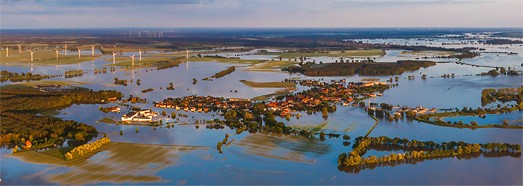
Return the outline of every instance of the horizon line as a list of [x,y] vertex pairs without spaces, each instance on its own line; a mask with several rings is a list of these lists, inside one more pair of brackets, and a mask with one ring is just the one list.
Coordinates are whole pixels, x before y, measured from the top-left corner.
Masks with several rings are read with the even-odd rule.
[[523,27],[500,27],[496,26],[488,27],[480,27],[464,26],[460,27],[446,26],[432,26],[428,27],[414,26],[392,27],[332,27],[215,27],[209,26],[211,27],[63,27],[41,28],[0,28],[0,30],[33,30],[56,29],[452,29],[456,28],[463,29],[523,29]]

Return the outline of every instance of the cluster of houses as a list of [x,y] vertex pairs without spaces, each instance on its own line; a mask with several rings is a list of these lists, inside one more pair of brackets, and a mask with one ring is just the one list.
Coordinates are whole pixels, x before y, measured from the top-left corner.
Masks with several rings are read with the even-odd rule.
[[424,108],[423,106],[419,106],[414,108],[410,107],[402,107],[398,109],[394,112],[394,115],[402,115],[402,113],[412,113],[416,115],[419,115],[430,114],[434,113],[438,110],[435,108],[433,108],[429,110],[429,108]]
[[229,109],[244,108],[251,108],[252,104],[249,99],[235,98],[231,98],[227,99],[218,97],[206,96],[186,96],[188,97],[176,98],[169,98],[159,103],[154,104],[155,107],[162,108],[170,108],[180,110],[195,112],[208,112],[211,110],[223,109],[225,110]]
[[[296,82],[303,86],[313,87],[311,89],[296,93],[283,96],[269,102],[264,102],[266,110],[271,110],[283,117],[295,111],[319,111],[325,102],[332,103],[340,103],[346,106],[350,104],[356,96],[371,97],[376,94],[369,92],[361,92],[362,88],[374,86],[387,85],[385,82],[352,83],[346,83],[345,80],[335,81],[329,83],[310,80],[301,80]],[[180,110],[195,112],[207,112],[210,110],[220,110],[222,111],[230,109],[243,109],[247,110],[252,109],[254,103],[248,99],[234,98],[227,99],[223,98],[208,96],[189,96],[180,98],[168,98],[153,106],[160,108],[170,108]]]

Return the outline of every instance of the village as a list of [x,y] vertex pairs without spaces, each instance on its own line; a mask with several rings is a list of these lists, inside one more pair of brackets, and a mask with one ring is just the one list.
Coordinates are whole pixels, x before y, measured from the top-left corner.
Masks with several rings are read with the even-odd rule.
[[[167,108],[189,112],[218,112],[221,116],[228,111],[233,110],[247,112],[253,112],[255,105],[263,104],[263,111],[269,111],[280,117],[288,118],[292,116],[300,116],[300,112],[305,112],[309,114],[317,112],[323,112],[324,106],[330,112],[336,111],[336,105],[345,106],[354,105],[366,106],[362,100],[378,96],[382,96],[382,92],[393,86],[383,82],[348,82],[344,79],[338,81],[324,82],[316,80],[284,80],[296,83],[305,88],[308,87],[310,89],[277,97],[267,101],[252,101],[248,99],[238,98],[228,98],[208,96],[190,96],[178,98],[168,98],[158,103],[154,103],[154,107],[161,108]],[[418,114],[434,113],[437,109],[434,108],[430,110],[421,106],[415,108],[407,107],[397,107],[394,108],[394,115],[401,115],[408,112]],[[364,108],[367,110],[377,111],[388,110],[392,110],[393,108],[383,108],[374,103],[370,103]]]

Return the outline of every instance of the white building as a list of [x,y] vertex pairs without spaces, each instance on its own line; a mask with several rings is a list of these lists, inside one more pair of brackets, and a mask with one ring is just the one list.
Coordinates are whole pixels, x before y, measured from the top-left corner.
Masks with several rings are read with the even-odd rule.
[[153,113],[151,109],[144,109],[146,110],[141,110],[137,112],[130,112],[122,116],[122,121],[125,122],[132,122],[134,121],[139,122],[151,122],[153,121],[153,117],[158,116],[158,114],[154,112]]

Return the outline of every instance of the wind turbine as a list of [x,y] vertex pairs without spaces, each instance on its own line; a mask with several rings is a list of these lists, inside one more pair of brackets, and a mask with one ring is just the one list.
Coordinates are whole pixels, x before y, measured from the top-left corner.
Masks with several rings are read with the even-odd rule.
[[81,51],[79,47],[77,47],[78,53],[78,57],[80,60],[81,56]]
[[132,63],[132,67],[134,68],[135,55],[133,54],[134,55],[130,56]]
[[140,48],[139,51],[139,61],[142,61],[142,52]]
[[95,45],[90,45],[92,50],[91,51],[92,56],[94,57],[94,49]]
[[115,63],[115,59],[116,53],[114,52],[112,52],[113,62],[114,65]]
[[33,54],[34,52],[31,50],[33,49],[29,50],[30,54],[30,61],[33,62],[34,61]]
[[[190,61],[186,60],[186,72],[188,70],[189,66],[189,62]],[[186,59],[188,59],[188,49],[186,49]]]
[[7,45],[6,50],[6,57],[9,57],[9,47]]
[[55,49],[56,59],[57,61],[59,58],[59,50],[57,49]]
[[64,54],[67,55],[67,44],[64,44]]

